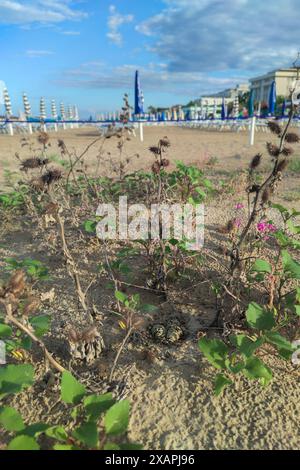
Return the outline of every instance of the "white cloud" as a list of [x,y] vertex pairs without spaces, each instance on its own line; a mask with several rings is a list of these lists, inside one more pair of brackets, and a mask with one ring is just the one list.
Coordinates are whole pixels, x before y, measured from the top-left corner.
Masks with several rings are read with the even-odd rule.
[[45,57],[46,56],[53,55],[53,52],[48,50],[28,50],[25,52],[26,56],[27,56],[31,58]]
[[231,78],[217,77],[211,77],[204,73],[184,72],[170,72],[163,66],[166,64],[157,64],[151,63],[147,66],[141,67],[135,64],[127,64],[113,68],[100,64],[87,63],[75,69],[65,71],[59,83],[64,86],[86,89],[118,89],[125,92],[133,90],[135,70],[139,69],[141,77],[141,85],[146,95],[148,91],[159,93],[162,92],[182,96],[198,97],[202,94],[218,91],[234,86],[238,83],[245,82],[245,77],[237,75]]
[[88,17],[86,13],[74,8],[76,2],[72,0],[0,0],[0,23],[24,25],[34,23],[59,23],[68,20],[79,20]]
[[123,42],[123,38],[119,28],[123,25],[130,23],[134,20],[134,16],[131,14],[123,15],[117,12],[115,5],[111,5],[109,9],[110,14],[108,18],[108,31],[107,36],[110,41],[116,45],[121,46]]
[[151,51],[158,55],[162,61],[167,62],[169,71],[199,71],[203,72],[232,70],[261,71],[289,65],[295,56],[300,44],[299,32],[300,0],[275,0],[271,2],[255,0],[165,0],[166,8],[162,12],[148,19],[136,27],[137,31],[149,37],[151,44]]
[[68,36],[79,36],[81,33],[78,31],[62,31],[61,34]]

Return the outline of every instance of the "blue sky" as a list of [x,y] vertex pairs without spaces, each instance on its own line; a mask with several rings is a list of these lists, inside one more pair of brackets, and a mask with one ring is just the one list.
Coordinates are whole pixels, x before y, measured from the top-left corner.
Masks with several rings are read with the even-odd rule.
[[117,109],[121,106],[123,93],[128,91],[132,98],[134,73],[137,68],[141,71],[141,81],[145,96],[145,105],[162,106],[186,102],[205,93],[218,91],[245,81],[250,77],[278,67],[290,65],[300,48],[299,30],[300,0],[274,0],[270,2],[259,0],[0,0],[0,80],[4,81],[9,90],[15,112],[22,108],[22,92],[26,91],[33,109],[37,113],[40,96],[44,96],[48,102],[53,98],[66,104],[77,104],[82,116]]

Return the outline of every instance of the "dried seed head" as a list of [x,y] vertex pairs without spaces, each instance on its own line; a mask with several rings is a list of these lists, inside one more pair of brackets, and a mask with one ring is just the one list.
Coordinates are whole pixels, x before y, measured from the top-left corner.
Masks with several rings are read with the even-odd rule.
[[161,147],[163,147],[167,148],[171,146],[171,144],[167,136],[166,136],[162,139],[161,139],[159,143],[160,143]]
[[219,227],[219,232],[224,234],[228,234],[232,232],[234,230],[235,226],[234,221],[232,220],[230,220],[226,225],[220,228]]
[[259,185],[253,185],[246,190],[250,193],[254,193],[259,191],[260,187]]
[[88,343],[93,342],[99,335],[99,333],[96,326],[91,326],[82,332],[81,337],[82,337],[82,341],[84,341]]
[[273,121],[269,121],[268,124],[268,126],[272,133],[273,133],[279,136],[281,135],[282,130],[281,126],[277,123]]
[[73,328],[70,328],[68,331],[68,338],[70,342],[75,343],[79,342],[81,339],[81,334]]
[[59,209],[59,204],[51,202],[50,203],[46,205],[44,212],[46,214],[51,215],[55,217],[58,213]]
[[156,146],[151,146],[150,148],[149,146],[149,151],[153,153],[155,155],[159,155],[160,153],[160,149]]
[[159,162],[155,162],[152,166],[152,171],[154,174],[158,174],[160,171],[160,166]]
[[39,299],[34,297],[30,297],[27,301],[25,305],[22,314],[23,312],[23,315],[28,317],[30,315],[34,314],[37,310],[38,309],[40,304],[40,300]]
[[283,172],[287,167],[289,163],[290,162],[286,159],[285,159],[281,161],[280,161],[277,167],[277,172]]
[[291,143],[298,143],[300,140],[300,138],[298,134],[296,133],[287,133],[285,138],[286,142]]
[[62,153],[66,153],[66,146],[63,140],[61,139],[59,139],[58,142],[58,146],[61,150]]
[[37,137],[37,141],[41,144],[46,145],[49,141],[50,137],[49,136],[46,132],[40,132],[40,133]]
[[25,275],[23,271],[19,270],[18,269],[11,277],[9,281],[6,289],[7,291],[8,292],[12,294],[16,297],[18,297],[22,295],[24,291],[26,286],[25,279]]
[[284,147],[281,153],[283,153],[281,154],[287,157],[293,154],[294,152],[294,150],[290,147]]
[[261,162],[262,154],[259,154],[255,155],[250,164],[250,169],[253,170],[259,166]]
[[54,168],[49,170],[44,174],[42,175],[42,179],[43,183],[49,185],[57,181],[62,178],[62,174],[61,170],[57,169]]
[[49,161],[48,159],[36,158],[29,158],[21,162],[21,171],[26,171],[26,170],[38,168],[47,164]]
[[30,181],[30,185],[33,189],[37,191],[41,191],[45,189],[45,184],[42,178],[43,177],[38,177],[40,178],[35,178]]
[[168,167],[170,165],[170,161],[169,160],[164,158],[162,161],[162,166],[164,167]]
[[278,157],[280,153],[280,148],[275,145],[269,142],[268,142],[266,146],[267,146],[267,149],[270,156],[274,157]]

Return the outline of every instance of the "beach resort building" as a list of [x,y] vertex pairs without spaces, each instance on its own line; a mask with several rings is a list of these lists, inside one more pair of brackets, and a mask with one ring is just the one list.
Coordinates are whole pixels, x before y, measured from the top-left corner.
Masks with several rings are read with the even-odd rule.
[[272,71],[264,75],[250,79],[250,89],[254,91],[254,100],[260,102],[268,102],[269,97],[272,83],[274,80],[276,83],[276,90],[277,96],[282,95],[280,96],[288,97],[290,93],[290,89],[294,80],[296,79],[297,72],[295,68],[288,68],[286,69],[280,69]]

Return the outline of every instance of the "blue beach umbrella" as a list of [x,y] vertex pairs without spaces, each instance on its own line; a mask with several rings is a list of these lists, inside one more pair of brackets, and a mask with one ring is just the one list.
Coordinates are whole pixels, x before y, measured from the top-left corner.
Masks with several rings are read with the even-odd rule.
[[224,120],[226,119],[226,110],[225,103],[225,99],[224,96],[222,102],[221,115],[221,119]]
[[135,114],[137,115],[144,114],[143,105],[144,99],[140,84],[139,72],[137,71],[136,70],[135,79]]
[[269,114],[273,115],[275,114],[276,100],[276,84],[275,79],[272,83],[270,92],[269,101]]
[[249,98],[248,108],[249,116],[252,117],[254,113],[254,90],[251,90]]

